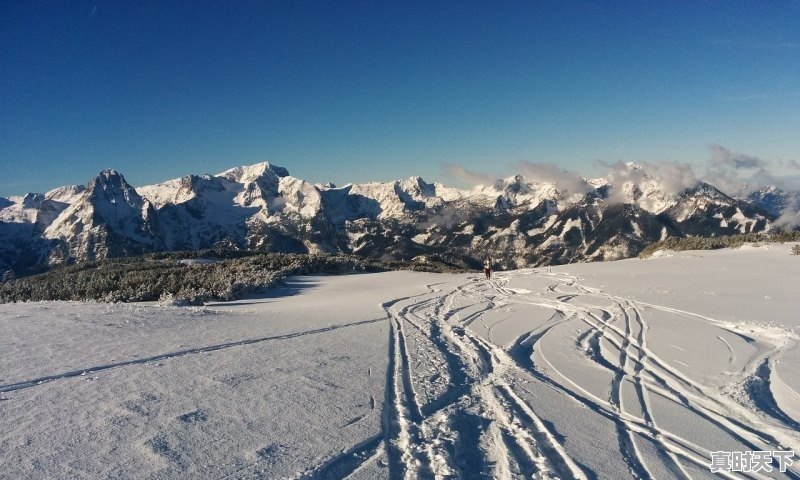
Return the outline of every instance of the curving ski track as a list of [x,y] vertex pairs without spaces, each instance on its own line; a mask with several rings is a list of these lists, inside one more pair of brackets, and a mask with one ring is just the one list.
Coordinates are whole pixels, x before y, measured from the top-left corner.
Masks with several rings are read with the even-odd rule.
[[[661,425],[654,397],[666,399],[751,450],[800,449],[800,434],[797,423],[781,411],[769,392],[770,370],[787,346],[776,346],[748,363],[744,390],[756,403],[756,410],[696,381],[657,355],[648,345],[648,322],[642,307],[707,321],[731,333],[742,335],[723,322],[662,306],[637,303],[580,285],[577,277],[534,270],[498,275],[490,281],[474,278],[455,286],[428,287],[429,293],[387,302],[383,306],[391,323],[382,434],[368,439],[308,470],[301,478],[345,478],[372,462],[382,462],[392,479],[437,478],[599,478],[590,463],[583,462],[573,444],[556,430],[564,418],[542,416],[526,385],[543,385],[562,397],[564,403],[588,409],[600,420],[613,422],[617,438],[617,452],[630,478],[657,479],[659,470],[677,478],[693,478],[692,472],[708,471],[710,447]],[[553,310],[552,316],[504,348],[477,334],[470,326],[488,313],[504,308],[526,305]],[[574,351],[592,365],[609,373],[608,396],[601,396],[560,368],[548,352],[566,347],[549,339],[553,331],[569,327],[575,332]],[[529,275],[549,280],[549,286],[542,292],[529,295],[506,286],[515,275]],[[768,478],[758,474],[730,473],[720,473],[722,478]],[[655,446],[656,456],[642,453],[645,442]],[[784,478],[800,478],[796,470],[788,470]],[[624,395],[623,388],[632,388],[633,394]],[[734,358],[731,346],[719,336]]]

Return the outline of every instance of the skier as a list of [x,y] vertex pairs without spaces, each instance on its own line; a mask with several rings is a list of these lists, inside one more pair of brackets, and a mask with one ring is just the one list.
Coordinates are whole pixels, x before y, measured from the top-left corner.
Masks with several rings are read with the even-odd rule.
[[488,256],[484,262],[484,272],[487,280],[491,278],[491,271],[492,269],[491,260]]

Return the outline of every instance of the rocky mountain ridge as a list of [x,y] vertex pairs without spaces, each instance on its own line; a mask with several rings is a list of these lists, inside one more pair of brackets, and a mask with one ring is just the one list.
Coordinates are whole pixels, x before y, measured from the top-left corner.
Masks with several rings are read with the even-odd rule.
[[313,184],[290,175],[287,169],[265,163],[233,168],[216,175],[192,175],[134,189],[116,170],[104,170],[85,186],[64,186],[47,193],[0,199],[0,271],[13,270],[20,275],[58,264],[151,252],[223,248],[304,253],[343,253],[388,260],[437,259],[464,266],[477,266],[487,254],[502,268],[616,259],[634,256],[648,244],[670,236],[714,236],[770,230],[781,210],[780,192],[765,190],[762,196],[738,200],[703,182],[678,190],[666,188],[657,176],[642,175],[634,164],[627,165],[636,180],[580,179],[566,186],[518,175],[467,191],[413,177],[392,182],[376,182],[341,186]]

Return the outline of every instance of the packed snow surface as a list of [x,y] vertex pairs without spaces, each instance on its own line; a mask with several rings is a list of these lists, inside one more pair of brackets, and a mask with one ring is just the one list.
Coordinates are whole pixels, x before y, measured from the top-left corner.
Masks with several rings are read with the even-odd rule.
[[[295,278],[270,295],[197,308],[146,304],[36,303],[0,306],[0,478],[580,478],[708,478],[711,451],[800,450],[800,364],[797,278],[800,257],[790,256],[788,244],[707,252],[675,252],[650,259],[498,272],[489,281],[478,275],[444,275],[404,272]],[[800,462],[787,473],[772,472],[767,476],[798,478]]]

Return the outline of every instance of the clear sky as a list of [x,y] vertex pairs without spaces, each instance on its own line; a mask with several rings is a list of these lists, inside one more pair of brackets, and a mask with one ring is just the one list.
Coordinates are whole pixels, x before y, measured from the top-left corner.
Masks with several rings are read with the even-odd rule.
[[413,175],[453,183],[441,165],[454,162],[474,171],[505,173],[518,161],[549,162],[590,174],[594,160],[704,162],[712,144],[768,159],[800,160],[800,1],[616,1],[612,2],[522,1],[355,1],[65,1],[7,0],[0,3],[0,196],[85,182],[103,168],[116,168],[136,186],[193,173],[215,173],[233,166],[266,160],[289,169],[294,176],[317,182],[386,180]]

